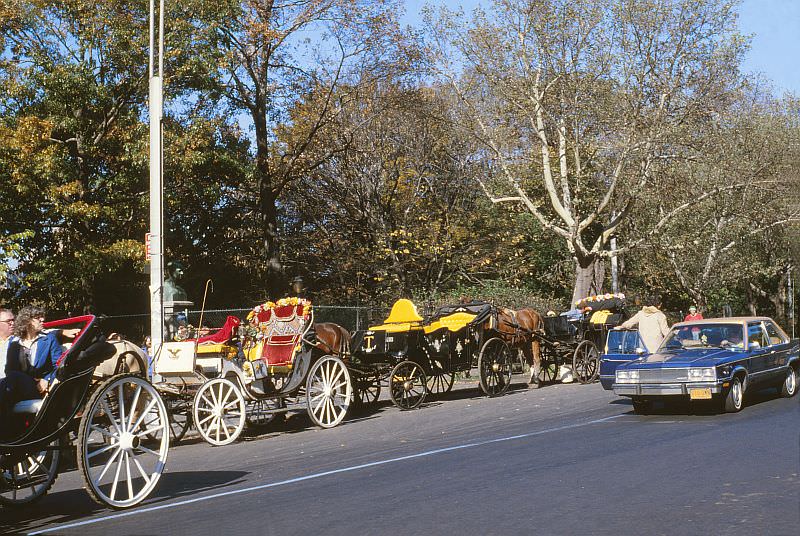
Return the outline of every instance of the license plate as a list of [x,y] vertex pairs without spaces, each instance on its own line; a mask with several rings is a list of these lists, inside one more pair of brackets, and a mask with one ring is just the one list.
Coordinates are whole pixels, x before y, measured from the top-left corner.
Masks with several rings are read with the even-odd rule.
[[690,389],[690,399],[694,400],[707,399],[711,399],[712,397],[711,388],[700,388],[698,389]]

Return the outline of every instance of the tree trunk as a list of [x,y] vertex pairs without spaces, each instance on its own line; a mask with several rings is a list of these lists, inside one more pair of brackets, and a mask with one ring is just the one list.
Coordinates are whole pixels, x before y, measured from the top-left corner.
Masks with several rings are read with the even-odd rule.
[[572,299],[572,307],[579,300],[588,296],[601,293],[603,288],[605,273],[605,267],[604,260],[597,256],[575,257],[575,282]]

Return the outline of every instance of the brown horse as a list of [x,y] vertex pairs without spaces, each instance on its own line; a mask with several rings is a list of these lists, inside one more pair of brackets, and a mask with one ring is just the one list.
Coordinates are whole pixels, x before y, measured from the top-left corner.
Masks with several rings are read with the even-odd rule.
[[350,348],[350,332],[338,324],[327,322],[314,324],[314,329],[316,336],[316,342],[315,347],[326,354],[330,354],[337,355],[345,361],[349,358]]
[[543,329],[543,323],[542,316],[532,308],[527,307],[516,311],[506,308],[497,308],[497,324],[494,328],[511,349],[517,349],[522,351],[526,361],[531,367],[531,373],[529,384],[534,388],[539,388],[539,375],[541,367],[541,355],[540,340],[534,335]]

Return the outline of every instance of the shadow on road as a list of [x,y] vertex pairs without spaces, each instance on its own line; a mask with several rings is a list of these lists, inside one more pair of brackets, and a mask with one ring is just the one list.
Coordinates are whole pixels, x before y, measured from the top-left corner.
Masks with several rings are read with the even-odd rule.
[[[53,524],[68,523],[102,513],[110,514],[112,510],[103,507],[93,501],[84,489],[72,489],[66,491],[50,493],[34,504],[16,508],[3,508],[0,512],[0,532],[9,534],[24,533]],[[240,471],[188,471],[184,472],[164,472],[155,493],[143,506],[153,506],[165,501],[240,484],[249,473]]]
[[[675,400],[656,400],[649,414],[656,415],[712,415],[724,413],[721,404],[721,400],[717,398],[706,401],[690,401],[682,398]],[[782,398],[777,390],[773,388],[765,388],[755,391],[746,391],[743,412],[749,407],[758,405]],[[631,398],[625,397],[612,400],[609,404],[632,406]]]

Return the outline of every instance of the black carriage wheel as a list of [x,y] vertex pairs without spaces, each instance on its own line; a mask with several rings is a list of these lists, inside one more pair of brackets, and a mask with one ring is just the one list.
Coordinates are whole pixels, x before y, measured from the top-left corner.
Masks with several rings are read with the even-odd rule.
[[362,378],[355,382],[353,401],[356,408],[361,408],[375,403],[380,399],[381,387],[380,382],[378,378]]
[[274,421],[279,414],[270,411],[280,409],[287,407],[284,398],[260,398],[254,401],[246,401],[246,424],[251,431],[265,428]]
[[171,436],[173,445],[177,445],[185,436],[192,425],[192,409],[191,402],[183,399],[167,399],[165,401],[169,415]]
[[545,347],[542,347],[541,354],[541,359],[539,375],[539,380],[544,383],[551,383],[555,382],[558,376],[558,360],[553,352]]
[[498,396],[504,394],[510,386],[512,371],[512,365],[510,351],[507,344],[499,338],[492,338],[487,341],[482,348],[478,359],[478,363],[480,386],[484,393],[490,396]]
[[588,340],[584,340],[576,348],[573,355],[573,372],[577,380],[583,384],[591,383],[597,379],[599,371],[599,355],[596,345],[592,342]]
[[17,458],[10,458],[0,466],[0,505],[7,506],[17,506],[33,504],[40,499],[50,490],[58,476],[61,446],[66,441],[57,438],[39,452],[27,453]]
[[428,378],[427,383],[427,390],[432,394],[442,394],[449,393],[453,388],[455,377],[455,373],[451,372],[447,373],[435,374]]
[[427,394],[427,382],[425,373],[420,365],[411,361],[402,361],[395,366],[392,371],[389,378],[391,401],[399,408],[405,410],[417,408],[422,404]]

